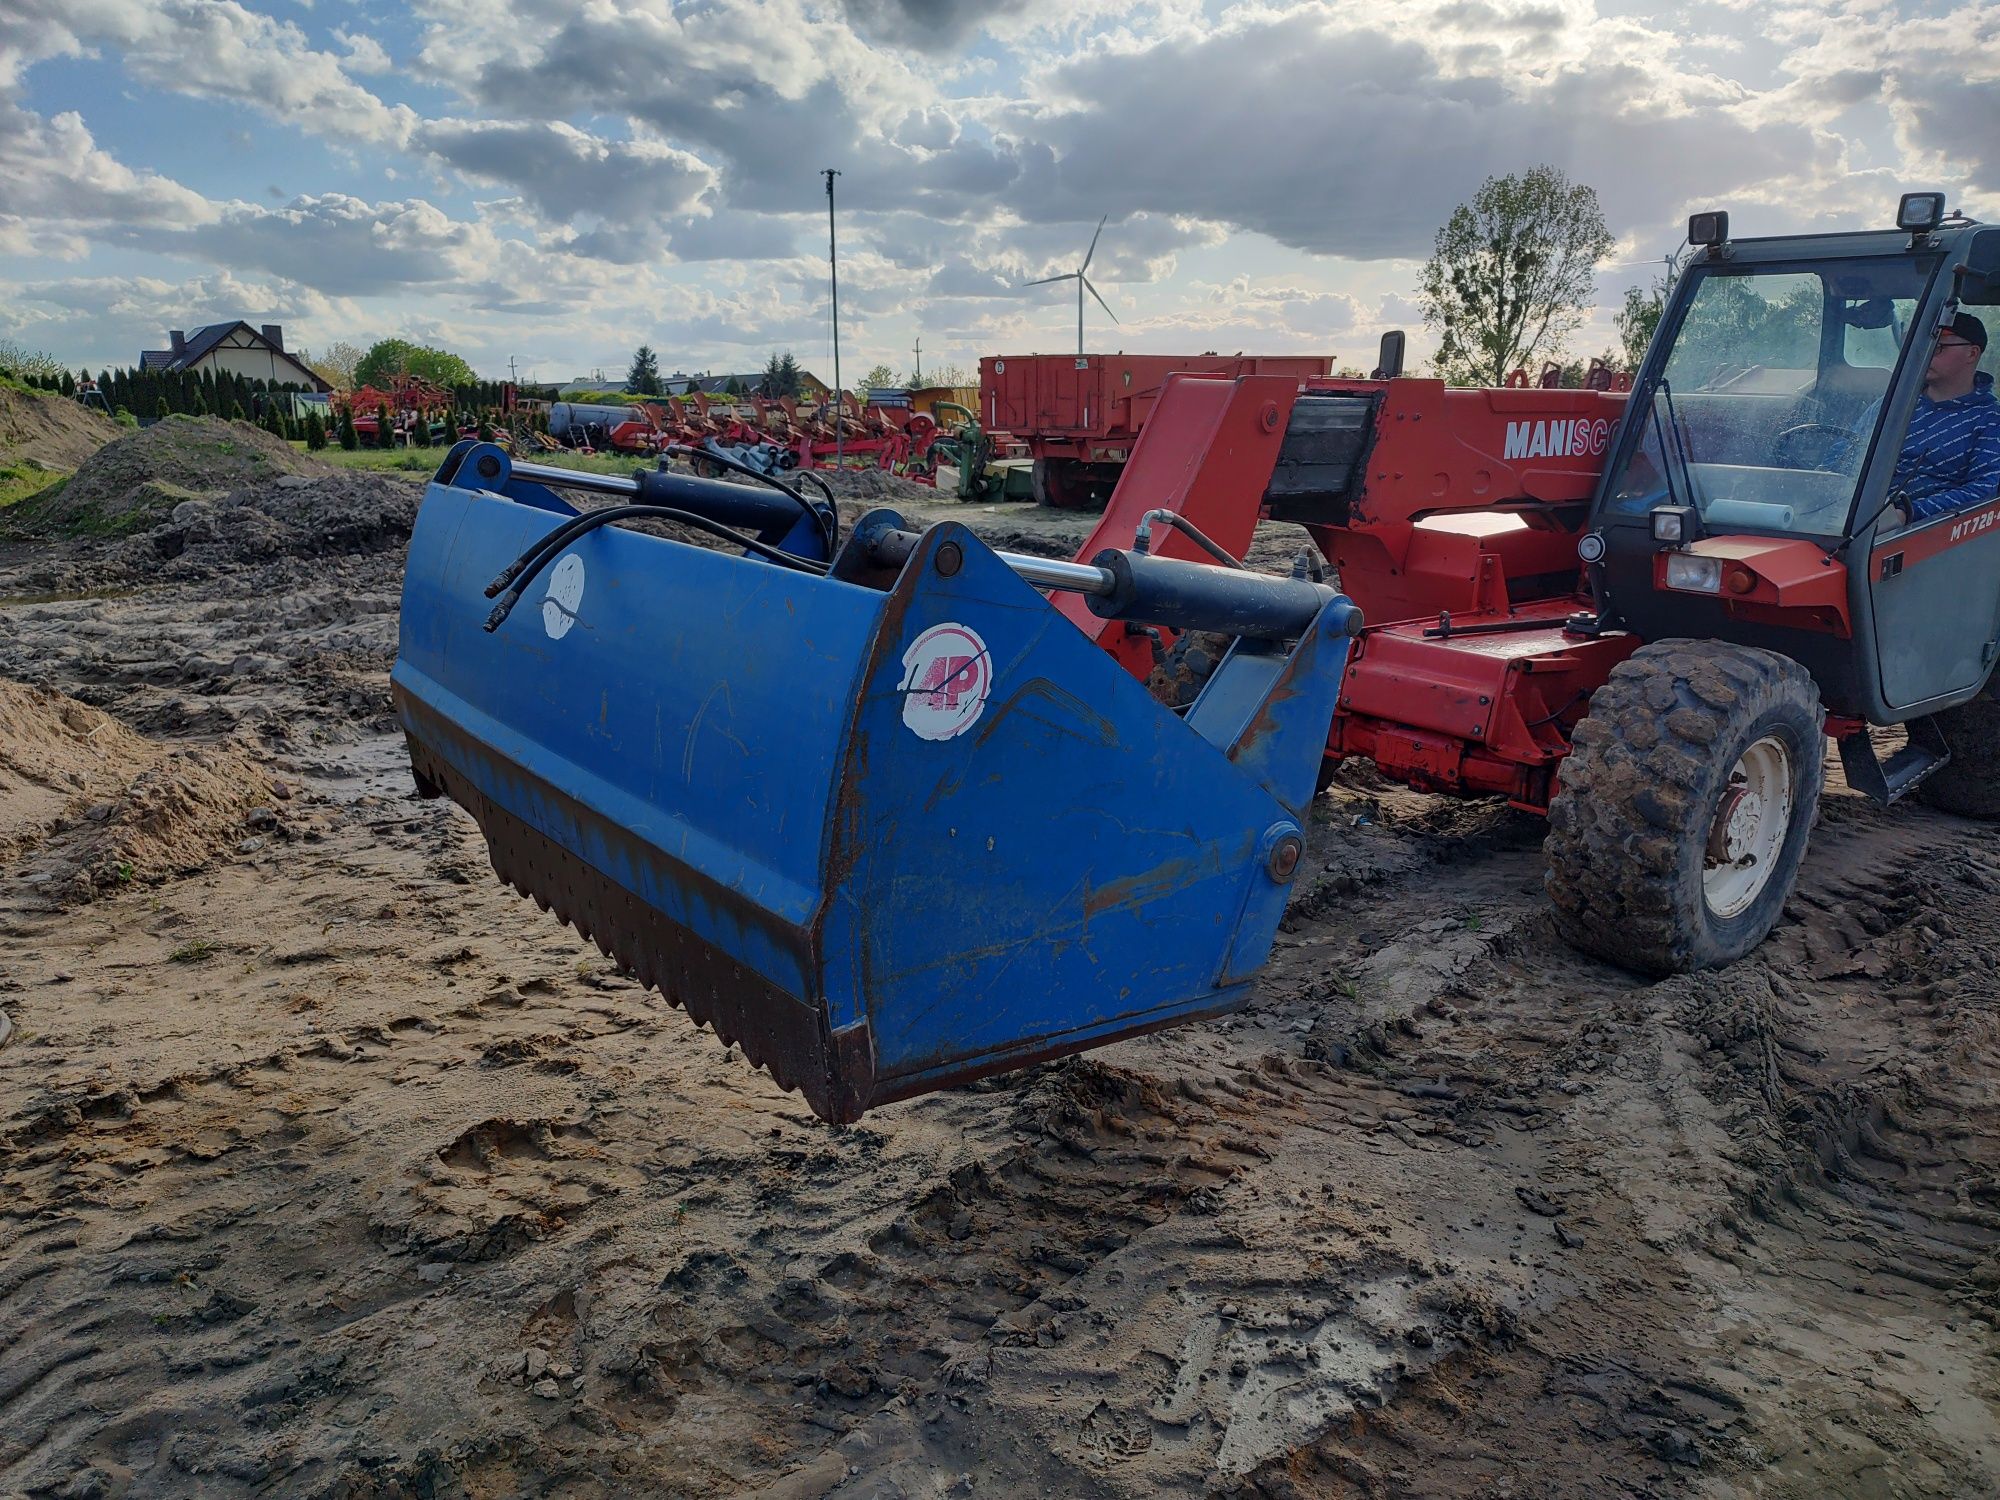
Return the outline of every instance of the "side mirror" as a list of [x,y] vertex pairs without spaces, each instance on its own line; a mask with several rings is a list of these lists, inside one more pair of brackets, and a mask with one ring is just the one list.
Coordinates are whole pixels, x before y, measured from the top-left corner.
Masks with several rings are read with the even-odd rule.
[[1383,335],[1380,344],[1377,364],[1371,379],[1394,379],[1401,375],[1404,368],[1406,345],[1406,334],[1401,330],[1391,330]]
[[1962,304],[1968,306],[2000,306],[2000,230],[1975,233],[1968,246],[1964,260],[1954,267],[1953,296]]

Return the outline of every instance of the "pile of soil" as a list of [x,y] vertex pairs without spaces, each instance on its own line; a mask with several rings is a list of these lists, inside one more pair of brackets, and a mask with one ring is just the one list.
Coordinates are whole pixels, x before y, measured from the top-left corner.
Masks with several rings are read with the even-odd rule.
[[[408,541],[423,491],[420,476],[325,468],[318,474],[291,474],[217,495],[173,493],[168,509],[127,513],[134,534],[82,539],[40,553],[14,575],[12,587],[27,596],[63,597],[234,575],[257,565],[318,563],[326,559],[401,554]],[[285,592],[297,588],[301,577],[260,580]]]
[[142,882],[154,882],[200,870],[226,848],[240,844],[274,794],[265,772],[235,749],[161,744],[142,737],[110,716],[59,692],[0,680],[0,863],[27,859],[26,885],[57,905],[87,900],[102,890]]
[[121,429],[105,417],[67,398],[0,387],[0,468],[30,462],[52,468],[73,469],[119,435]]
[[118,549],[125,560],[165,559],[178,561],[170,576],[199,577],[278,558],[319,558],[372,554],[399,550],[407,545],[423,491],[421,477],[335,469],[321,474],[293,474],[236,489],[216,499],[195,498],[178,503],[160,523]]
[[[837,496],[844,499],[854,498],[909,504],[937,504],[941,498],[938,490],[880,469],[813,470],[815,477],[825,480]],[[807,480],[802,487],[811,493],[812,485]]]
[[173,416],[108,443],[86,458],[66,485],[15,507],[9,518],[11,528],[31,535],[124,534],[144,528],[190,499],[223,494],[245,485],[263,484],[280,475],[332,473],[332,466],[301,454],[288,443],[248,423],[204,417]]

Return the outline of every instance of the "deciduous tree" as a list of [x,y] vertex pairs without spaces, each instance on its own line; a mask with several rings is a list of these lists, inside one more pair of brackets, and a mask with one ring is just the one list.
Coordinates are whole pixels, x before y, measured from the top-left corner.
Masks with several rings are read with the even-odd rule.
[[1594,189],[1571,181],[1555,167],[1539,166],[1521,174],[1489,177],[1469,204],[1460,205],[1437,234],[1433,256],[1424,269],[1420,288],[1426,323],[1439,334],[1438,364],[1445,379],[1455,384],[1500,384],[1515,367],[1537,371],[1582,323],[1594,291],[1595,268],[1614,244]]
[[364,356],[364,351],[354,344],[346,341],[336,341],[318,354],[304,349],[299,350],[296,357],[337,390],[350,390],[356,388],[355,372]]
[[1625,369],[1635,372],[1642,361],[1663,313],[1666,298],[1680,269],[1681,260],[1677,257],[1669,261],[1663,275],[1654,279],[1648,288],[1630,287],[1626,291],[1623,305],[1615,319]]
[[474,383],[477,378],[469,365],[460,357],[446,351],[394,338],[377,341],[357,362],[352,377],[355,387],[372,386],[387,389],[398,375],[412,375],[445,387]]

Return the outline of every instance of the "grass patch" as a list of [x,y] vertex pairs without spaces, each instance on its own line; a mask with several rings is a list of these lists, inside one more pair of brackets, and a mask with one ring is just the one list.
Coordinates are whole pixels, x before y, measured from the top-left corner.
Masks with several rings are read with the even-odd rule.
[[[449,450],[441,446],[428,449],[369,449],[345,450],[331,446],[311,456],[344,468],[431,475],[441,466]],[[525,461],[590,473],[628,475],[636,468],[646,466],[642,459],[633,455],[622,455],[532,454]],[[293,444],[304,453],[303,443]]]
[[66,478],[68,471],[51,467],[33,459],[27,459],[15,464],[0,466],[0,509],[8,508],[33,497]]
[[[439,467],[448,450],[440,448],[426,449],[368,449],[346,450],[330,445],[310,457],[344,468],[393,472],[432,473]],[[303,443],[295,441],[293,446],[303,453],[307,451]]]
[[171,962],[186,964],[202,962],[213,956],[216,950],[214,943],[206,939],[195,939],[183,944],[172,951],[168,956]]
[[0,513],[0,538],[16,540],[43,540],[59,538],[116,538],[148,530],[185,499],[204,498],[200,493],[157,480],[146,483],[146,494],[121,512],[109,513],[93,508],[67,512],[61,502],[72,476],[63,474],[56,482]]

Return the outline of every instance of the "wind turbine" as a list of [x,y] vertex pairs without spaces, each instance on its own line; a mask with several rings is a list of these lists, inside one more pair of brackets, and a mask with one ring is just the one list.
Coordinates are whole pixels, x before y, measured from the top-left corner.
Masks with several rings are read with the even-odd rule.
[[1102,218],[1081,265],[1075,271],[1024,283],[1024,287],[1073,279],[1077,281],[1078,313],[1078,356],[1084,355],[1084,293],[1087,289],[1115,324],[1120,322],[1085,274],[1104,226],[1108,219],[1108,214]]

